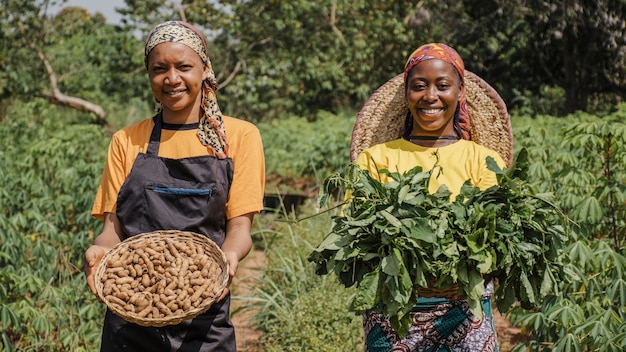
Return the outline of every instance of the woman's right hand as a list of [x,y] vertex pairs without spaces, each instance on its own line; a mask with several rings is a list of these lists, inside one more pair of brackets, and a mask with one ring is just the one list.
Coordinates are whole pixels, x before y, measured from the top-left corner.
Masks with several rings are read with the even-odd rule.
[[97,297],[97,293],[95,285],[95,275],[98,266],[104,255],[114,246],[121,241],[121,227],[116,215],[113,213],[105,213],[104,216],[103,231],[94,239],[94,244],[87,249],[85,253],[85,265],[84,270],[89,288]]
[[88,285],[93,294],[97,296],[97,293],[95,285],[95,274],[98,266],[103,257],[108,249],[98,245],[92,245],[86,250],[85,255],[85,265],[84,270],[87,282]]

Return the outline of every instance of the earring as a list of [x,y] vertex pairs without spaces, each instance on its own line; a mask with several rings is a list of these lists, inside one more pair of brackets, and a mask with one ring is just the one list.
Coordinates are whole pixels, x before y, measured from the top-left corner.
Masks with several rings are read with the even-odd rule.
[[155,103],[154,107],[156,112],[161,112],[163,110],[163,106],[161,102],[156,99],[155,98]]

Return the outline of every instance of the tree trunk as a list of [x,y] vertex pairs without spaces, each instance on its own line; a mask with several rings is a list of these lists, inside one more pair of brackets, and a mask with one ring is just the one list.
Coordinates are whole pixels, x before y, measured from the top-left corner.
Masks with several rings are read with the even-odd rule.
[[564,77],[563,86],[566,98],[565,105],[565,113],[569,114],[578,111],[586,111],[587,107],[588,89],[584,88],[585,82],[587,78],[585,74],[586,70],[580,67],[583,61],[581,55],[587,55],[587,53],[579,53],[576,34],[572,29],[567,29],[563,33],[564,37],[563,44],[564,42],[563,53]]

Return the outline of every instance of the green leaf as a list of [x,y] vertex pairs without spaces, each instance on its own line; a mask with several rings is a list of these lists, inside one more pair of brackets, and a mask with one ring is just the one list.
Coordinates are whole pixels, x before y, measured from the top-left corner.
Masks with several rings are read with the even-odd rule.
[[482,304],[481,302],[485,287],[483,278],[480,274],[474,270],[469,270],[468,273],[469,282],[468,282],[466,291],[468,303],[473,314],[481,320],[483,315],[482,308]]
[[469,256],[469,258],[474,260],[477,262],[476,267],[480,273],[486,274],[492,272],[494,268],[495,260],[494,262],[494,257],[490,251],[485,250],[483,252]]
[[583,220],[590,223],[597,223],[602,219],[604,215],[602,206],[597,198],[593,197],[587,197],[573,210],[572,214],[576,219]]
[[15,348],[11,341],[11,340],[7,334],[8,333],[2,332],[0,332],[0,336],[2,337],[2,345],[6,350],[8,352],[14,352],[15,350]]
[[569,330],[570,328],[578,325],[585,321],[586,318],[584,313],[579,306],[574,304],[569,301],[563,301],[563,303],[555,306],[551,309],[545,312],[547,318],[557,323],[557,325],[562,326]]
[[375,308],[379,301],[378,294],[378,290],[380,279],[380,273],[377,269],[364,275],[361,281],[358,283],[356,293],[352,302],[352,309],[357,312],[363,312]]
[[588,316],[585,323],[579,325],[574,329],[574,333],[582,335],[590,334],[591,336],[604,337],[611,336],[611,332],[609,328],[605,322],[603,322],[601,317],[597,316]]
[[[497,163],[493,157],[489,156],[486,159],[487,168],[497,174],[497,175],[501,174],[505,173],[504,172]],[[521,154],[518,153],[518,159],[519,159]]]
[[388,311],[390,314],[394,314],[403,309],[410,301],[413,285],[409,274],[406,270],[402,270],[398,275],[386,277],[384,288],[392,299],[392,301],[387,301]]
[[557,341],[557,342],[554,346],[555,351],[572,352],[584,352],[585,350],[582,345],[578,339],[574,334],[568,333]]
[[388,255],[382,259],[381,265],[382,271],[386,274],[393,276],[399,276],[404,268],[402,257],[398,249],[394,248],[392,252]]
[[619,278],[611,283],[608,289],[609,298],[616,303],[621,306],[626,306],[626,282],[623,278]]
[[336,233],[335,233],[330,232],[318,246],[315,250],[315,251],[320,252],[324,250],[338,250],[341,248],[336,244],[341,241],[344,236],[342,236]]
[[1,306],[0,304],[0,323],[1,321],[3,327],[8,328],[10,327],[15,328],[19,327],[20,323],[20,322],[16,314],[6,305],[2,304]]
[[401,221],[391,214],[386,210],[383,210],[378,213],[379,214],[386,219],[389,223],[391,225],[397,228],[401,228],[403,226],[402,225]]
[[407,234],[410,238],[427,243],[431,244],[435,243],[437,239],[436,234],[431,227],[427,219],[423,218],[415,219],[415,224],[411,227],[409,232]]
[[544,272],[544,275],[540,289],[540,297],[544,297],[551,293],[555,293],[558,289],[558,285],[549,267],[547,267]]
[[362,219],[354,220],[350,220],[346,221],[346,225],[350,226],[359,227],[365,227],[370,225],[376,221],[376,216],[375,214],[368,217]]
[[521,271],[520,276],[520,280],[521,288],[520,296],[519,298],[523,300],[532,304],[536,303],[534,288],[529,280],[527,275],[525,271]]
[[408,194],[409,194],[410,187],[409,185],[405,185],[399,190],[398,197],[398,204],[402,204],[406,199]]

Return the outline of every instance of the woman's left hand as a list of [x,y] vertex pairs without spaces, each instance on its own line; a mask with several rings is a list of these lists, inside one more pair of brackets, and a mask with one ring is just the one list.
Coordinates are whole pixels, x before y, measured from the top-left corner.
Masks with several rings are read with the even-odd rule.
[[229,279],[225,289],[223,291],[218,300],[219,301],[225,298],[228,294],[230,290],[229,288],[233,278],[237,270],[240,259],[241,260],[248,254],[252,246],[251,233],[251,226],[254,214],[248,213],[228,220],[226,226],[226,236],[221,248],[227,260],[229,266],[228,269]]
[[220,301],[226,297],[230,291],[230,286],[233,278],[236,273],[239,263],[239,259],[237,253],[231,252],[224,252],[228,263],[228,273],[229,277],[228,282],[217,301]]

